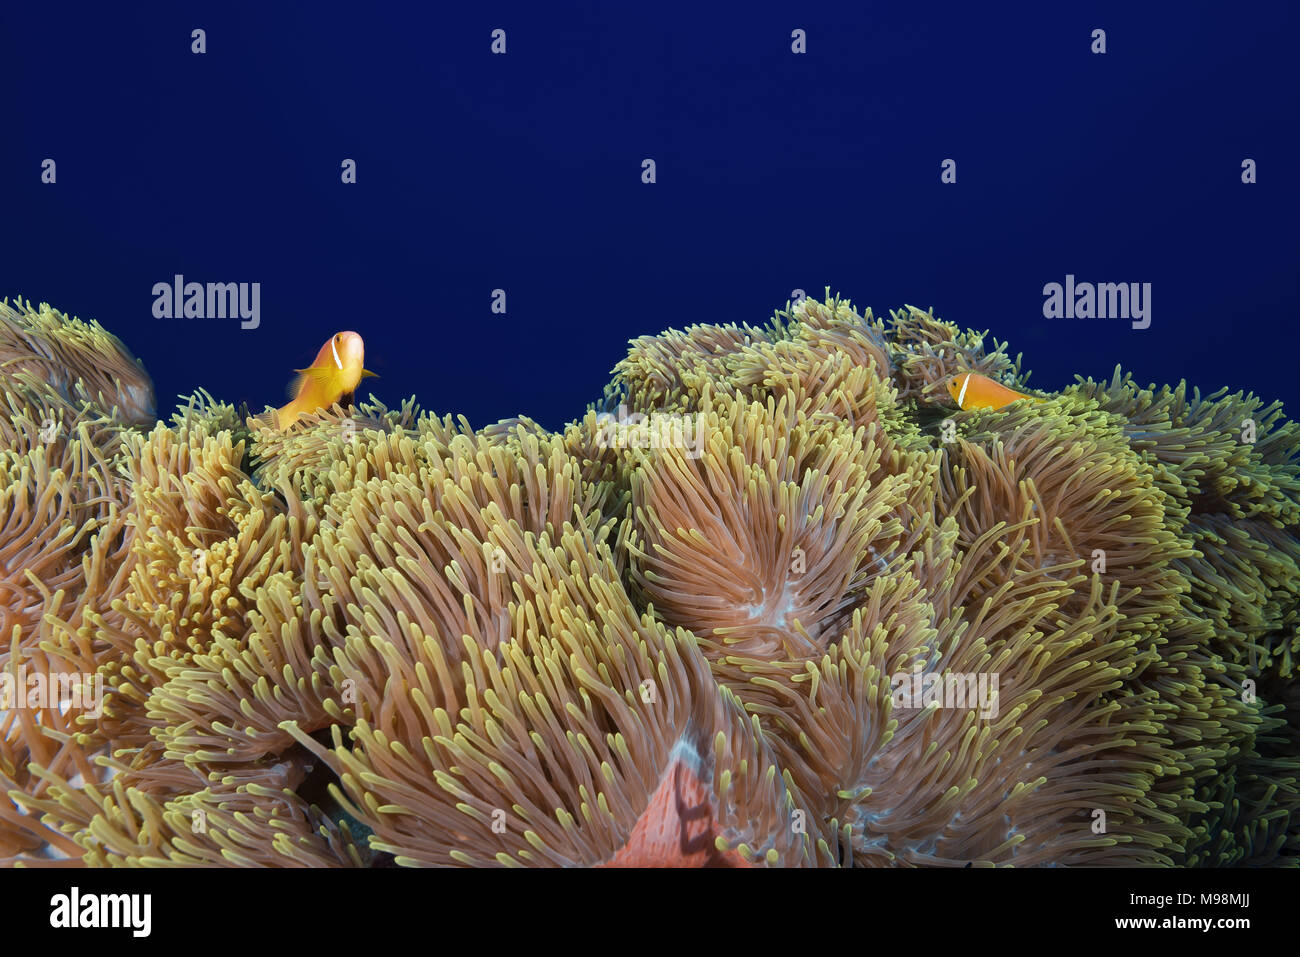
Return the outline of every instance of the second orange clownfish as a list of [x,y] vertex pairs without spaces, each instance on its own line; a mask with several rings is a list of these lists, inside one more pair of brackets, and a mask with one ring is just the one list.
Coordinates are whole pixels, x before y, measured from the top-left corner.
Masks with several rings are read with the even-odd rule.
[[979,409],[996,410],[1019,400],[1026,399],[1037,402],[1047,401],[1045,399],[1023,393],[1003,385],[988,377],[977,373],[965,372],[952,376],[947,383],[948,390],[960,409],[965,410]]
[[293,424],[302,414],[328,408],[345,396],[353,393],[362,378],[376,376],[364,368],[364,342],[356,332],[346,331],[332,336],[321,348],[311,366],[297,370],[299,377],[291,387],[292,401],[276,411],[277,426],[282,430]]

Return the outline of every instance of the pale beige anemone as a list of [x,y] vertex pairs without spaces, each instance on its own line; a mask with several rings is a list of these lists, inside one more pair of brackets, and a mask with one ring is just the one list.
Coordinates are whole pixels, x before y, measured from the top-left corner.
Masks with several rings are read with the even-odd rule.
[[107,332],[98,322],[72,319],[43,302],[35,309],[30,302],[0,302],[0,377],[28,371],[51,391],[73,403],[90,402],[115,419],[129,425],[142,426],[150,424],[156,415],[152,379],[119,339]]
[[69,866],[1062,866],[1271,864],[1293,861],[1300,847],[1295,660],[1300,651],[1300,428],[1254,397],[1139,388],[1121,375],[994,412],[953,409],[943,382],[963,368],[1022,385],[1004,345],[908,306],[883,321],[830,294],[790,304],[765,325],[703,322],[634,341],[600,405],[554,434],[522,415],[476,430],[467,421],[369,402],[317,412],[283,433],[200,392],[162,424],[145,412],[143,371],[103,330],[43,309],[0,307],[0,674],[78,675],[104,684],[102,702],[25,701],[0,713],[0,863]]

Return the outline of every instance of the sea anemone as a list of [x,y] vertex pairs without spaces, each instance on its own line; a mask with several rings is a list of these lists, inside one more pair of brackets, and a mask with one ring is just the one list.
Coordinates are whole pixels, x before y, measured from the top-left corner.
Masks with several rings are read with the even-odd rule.
[[0,385],[5,378],[28,373],[47,390],[74,404],[92,403],[110,417],[129,425],[146,425],[154,421],[155,407],[152,381],[141,364],[118,339],[94,321],[87,323],[67,316],[44,303],[34,310],[30,302],[0,302]]
[[[856,866],[1296,864],[1300,859],[1297,658],[1300,642],[1300,427],[1254,396],[1083,380],[1044,400],[986,412],[953,409],[944,382],[972,370],[1019,389],[1027,377],[1002,344],[908,306],[882,321],[833,296],[790,303],[766,324],[700,324],[634,340],[600,401],[556,433],[523,416],[484,426],[371,400],[315,412],[285,431],[201,392],[186,399],[167,423],[153,420],[150,380],[116,338],[46,307],[0,305],[0,673],[11,686],[24,674],[64,693],[0,701],[0,860],[14,864],[261,866]],[[101,698],[70,697],[69,675]]]

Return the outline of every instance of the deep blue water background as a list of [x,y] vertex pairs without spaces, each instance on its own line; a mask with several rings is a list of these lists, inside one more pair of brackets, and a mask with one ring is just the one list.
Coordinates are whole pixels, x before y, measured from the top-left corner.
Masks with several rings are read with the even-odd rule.
[[[764,321],[799,287],[818,294],[826,285],[879,314],[908,301],[1010,341],[1044,391],[1122,365],[1142,380],[1250,390],[1300,409],[1293,333],[1300,310],[1298,6],[1294,3],[1020,4],[722,4],[459,4],[201,3],[49,4],[0,6],[5,68],[0,90],[0,295],[21,295],[103,323],[146,362],[164,409],[200,385],[229,401],[281,405],[288,380],[335,330],[351,328],[365,336],[373,392],[391,405],[414,392],[427,409],[466,414],[475,426],[520,413],[557,428],[596,398],[631,337],[693,322]],[[1134,331],[1126,321],[1044,320],[1042,287],[1070,273],[1085,281],[1152,282],[1152,327]],[[178,273],[193,281],[261,282],[261,328],[243,331],[236,320],[154,319],[152,286]],[[507,30],[508,54],[490,55],[490,32]],[[1090,54],[1092,28],[1107,30],[1108,53]],[[344,157],[358,161],[358,184],[339,182]],[[790,31],[807,30],[808,54],[791,54]],[[57,185],[39,182],[43,158],[57,160]],[[1258,161],[1258,184],[1240,183],[1244,157]],[[491,289],[507,292],[508,315],[491,314]],[[207,30],[207,54],[190,53],[192,28]],[[641,184],[641,160],[656,159],[658,183]],[[957,184],[940,184],[940,163],[957,160]]]

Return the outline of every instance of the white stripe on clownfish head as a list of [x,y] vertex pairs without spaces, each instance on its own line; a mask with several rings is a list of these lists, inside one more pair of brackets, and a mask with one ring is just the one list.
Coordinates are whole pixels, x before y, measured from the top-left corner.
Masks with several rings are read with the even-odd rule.
[[963,380],[960,392],[957,401],[959,407],[964,407],[966,393],[971,379],[971,373],[967,373]]
[[334,360],[338,369],[342,370],[343,368],[339,354],[337,350],[337,337],[331,337],[331,345]]

